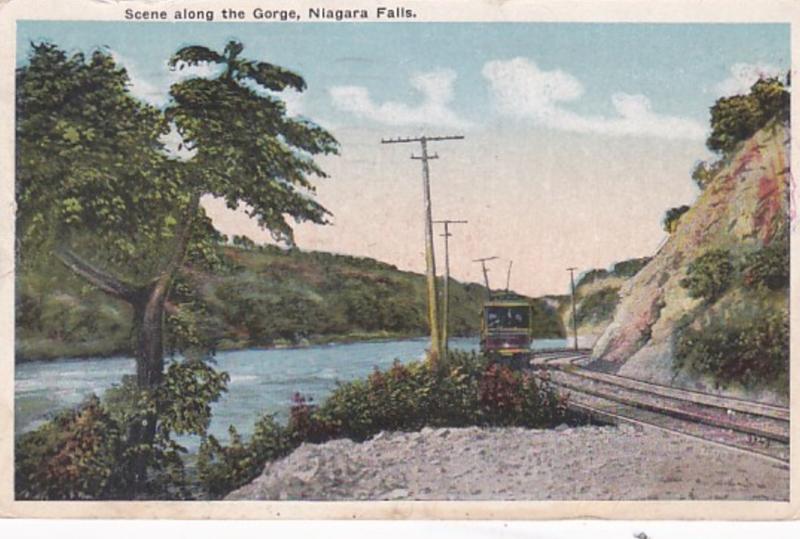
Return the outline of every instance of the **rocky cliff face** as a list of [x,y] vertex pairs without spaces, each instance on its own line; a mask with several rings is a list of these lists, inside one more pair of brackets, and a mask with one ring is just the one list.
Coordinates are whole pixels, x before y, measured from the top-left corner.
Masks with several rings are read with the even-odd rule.
[[[619,290],[620,300],[612,321],[594,345],[593,356],[610,370],[640,379],[698,389],[713,389],[711,382],[673,369],[676,337],[680,324],[699,316],[707,309],[702,300],[693,298],[681,284],[691,262],[711,249],[727,249],[734,257],[769,244],[786,224],[789,217],[789,131],[785,125],[772,123],[751,137],[729,158],[711,179],[690,210],[681,217],[674,232],[651,261]],[[741,291],[734,285],[717,301],[716,305],[732,304],[739,300]],[[760,395],[747,394],[752,398],[782,400],[767,391]]]

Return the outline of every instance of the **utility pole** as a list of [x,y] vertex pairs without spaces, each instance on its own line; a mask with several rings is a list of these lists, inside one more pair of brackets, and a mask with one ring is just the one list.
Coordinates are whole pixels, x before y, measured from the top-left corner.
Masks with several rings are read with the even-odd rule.
[[431,354],[436,358],[440,357],[442,352],[439,331],[438,314],[437,310],[436,273],[433,241],[432,218],[429,171],[428,160],[437,159],[438,155],[429,155],[427,147],[428,142],[451,140],[460,140],[465,137],[459,136],[420,137],[385,139],[380,140],[382,144],[394,144],[419,142],[421,146],[421,156],[412,155],[411,158],[422,161],[424,205],[425,209],[425,247],[428,299],[428,314],[431,337]]
[[473,260],[473,262],[480,262],[481,264],[484,277],[485,286],[490,297],[491,297],[491,290],[489,284],[488,274],[488,270],[486,266],[486,262],[497,259],[499,257],[493,256],[491,257],[481,258]]
[[571,267],[566,270],[570,272],[571,288],[571,304],[573,328],[574,344],[574,348],[577,352],[578,348],[577,323],[576,313],[575,292],[574,273],[575,267]]
[[443,299],[442,328],[441,334],[442,342],[442,356],[444,361],[447,361],[449,354],[449,333],[448,329],[449,323],[449,282],[450,278],[449,255],[449,239],[452,235],[449,231],[449,224],[467,224],[467,220],[436,220],[432,223],[444,224],[444,234],[440,235],[444,237],[445,247],[445,269]]

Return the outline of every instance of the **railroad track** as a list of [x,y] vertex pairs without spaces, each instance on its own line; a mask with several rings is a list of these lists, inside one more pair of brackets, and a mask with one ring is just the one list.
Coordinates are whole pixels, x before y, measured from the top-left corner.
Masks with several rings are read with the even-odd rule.
[[547,350],[536,354],[532,362],[533,367],[546,368],[550,383],[569,393],[569,407],[600,421],[614,423],[630,423],[670,431],[760,456],[784,467],[789,467],[789,408],[648,383],[626,377],[586,370],[579,366],[589,361],[588,350]]

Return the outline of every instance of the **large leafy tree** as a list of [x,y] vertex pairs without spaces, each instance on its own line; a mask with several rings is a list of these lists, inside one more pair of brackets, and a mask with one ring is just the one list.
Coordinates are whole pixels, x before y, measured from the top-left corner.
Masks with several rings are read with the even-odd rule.
[[[174,70],[212,62],[223,67],[215,78],[188,78],[171,86],[171,103],[162,111],[132,97],[127,73],[104,51],[69,56],[52,44],[33,45],[28,63],[17,70],[16,129],[17,232],[21,265],[59,261],[95,288],[132,306],[136,336],[137,386],[148,391],[158,388],[164,380],[165,320],[168,312],[180,316],[170,299],[174,281],[190,256],[207,251],[215,232],[199,201],[206,195],[224,198],[231,209],[244,204],[250,215],[279,239],[292,242],[290,220],[325,223],[327,211],[314,200],[312,178],[326,176],[313,160],[315,155],[337,152],[337,143],[329,133],[309,121],[289,117],[278,93],[285,89],[305,90],[305,82],[299,75],[271,64],[241,58],[242,44],[231,41],[221,53],[197,46],[181,48],[170,61]],[[162,139],[174,129],[182,136],[182,144],[193,152],[190,158],[178,158],[166,151]],[[157,418],[153,416],[139,439],[153,439]]]

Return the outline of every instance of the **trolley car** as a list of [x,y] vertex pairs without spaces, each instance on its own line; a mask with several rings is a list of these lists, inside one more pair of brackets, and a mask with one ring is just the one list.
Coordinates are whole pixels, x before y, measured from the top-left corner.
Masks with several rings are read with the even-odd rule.
[[521,367],[531,354],[533,308],[530,301],[515,294],[503,293],[492,296],[483,306],[481,320],[481,338],[480,342],[481,352],[488,357],[500,363],[514,367]]

